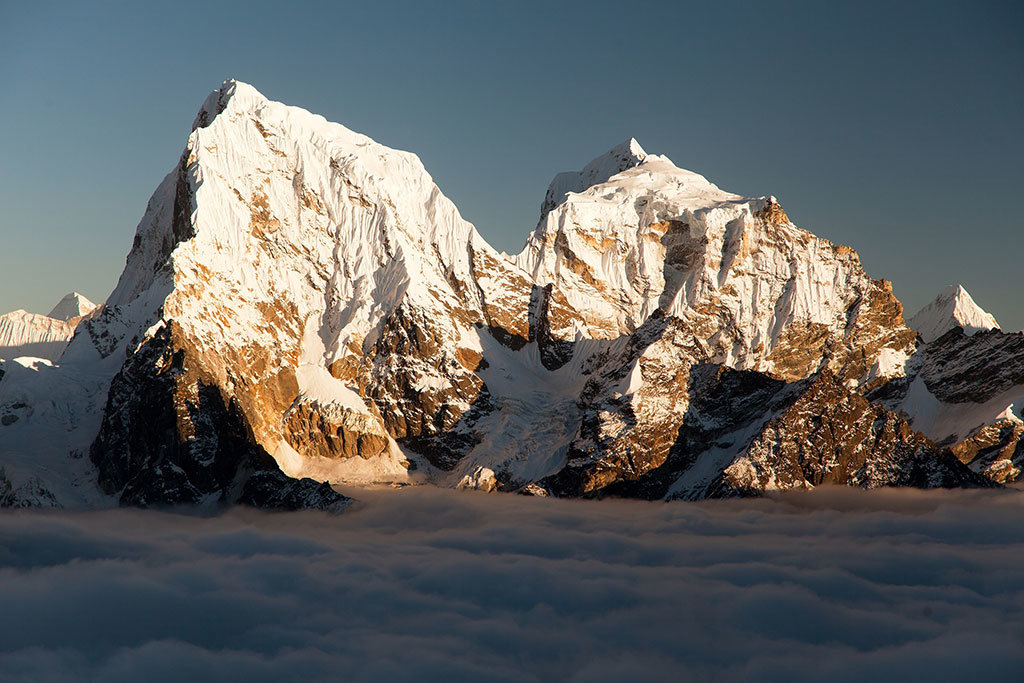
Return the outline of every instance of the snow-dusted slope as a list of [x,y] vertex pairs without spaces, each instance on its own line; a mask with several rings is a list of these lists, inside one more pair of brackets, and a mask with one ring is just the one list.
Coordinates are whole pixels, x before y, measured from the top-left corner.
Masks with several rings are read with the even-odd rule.
[[942,446],[950,447],[957,456],[974,469],[999,482],[1016,481],[1024,471],[1024,349],[1024,333],[1003,333],[997,329],[976,331],[972,335],[957,326],[936,339],[922,346],[908,364],[908,376],[879,387],[876,393],[870,395],[882,404],[909,417],[914,427]]
[[908,324],[919,332],[923,342],[906,366],[907,376],[880,386],[868,394],[882,404],[907,416],[914,428],[951,451],[975,471],[999,482],[1010,482],[1019,479],[1024,469],[1024,419],[1024,333],[1005,334],[1001,332],[994,318],[978,306],[962,286],[948,286],[936,299],[911,318]]
[[967,334],[973,334],[979,331],[1000,329],[994,317],[976,304],[968,292],[961,285],[951,285],[946,288],[930,303],[909,319],[908,326],[918,331],[925,342],[931,342],[955,327],[962,327]]
[[65,348],[73,333],[74,326],[64,321],[39,314],[30,313],[23,310],[17,310],[0,316],[0,359],[11,359],[21,356],[28,356],[56,360]]

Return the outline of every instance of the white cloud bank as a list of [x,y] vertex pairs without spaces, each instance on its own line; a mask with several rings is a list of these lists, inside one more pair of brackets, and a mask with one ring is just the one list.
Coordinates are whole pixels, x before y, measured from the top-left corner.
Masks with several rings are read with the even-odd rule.
[[236,510],[215,519],[132,510],[85,513],[4,512],[0,517],[0,679],[5,681],[72,680],[132,681],[425,680],[723,680],[727,681],[1016,680],[1024,664],[1024,494],[984,492],[872,492],[831,490],[767,501],[656,504],[620,501],[581,502],[420,489],[358,493],[362,503],[340,516]]

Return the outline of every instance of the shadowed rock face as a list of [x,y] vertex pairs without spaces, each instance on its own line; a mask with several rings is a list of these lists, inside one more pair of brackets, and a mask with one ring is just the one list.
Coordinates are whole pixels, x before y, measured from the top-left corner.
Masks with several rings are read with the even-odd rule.
[[621,351],[600,358],[579,399],[582,415],[578,432],[569,447],[567,464],[562,471],[543,482],[557,495],[589,495],[622,480],[636,480],[664,463],[674,443],[691,399],[687,386],[692,366],[708,357],[691,329],[679,320],[656,313],[631,337]]
[[52,492],[47,489],[43,483],[36,478],[32,478],[18,485],[14,484],[8,477],[4,469],[0,467],[0,508],[58,508],[63,507]]
[[[991,406],[987,414],[979,415],[983,421],[966,434],[957,434],[960,440],[952,439],[952,453],[973,470],[1001,483],[1019,482],[1024,471],[1024,424],[1019,420],[1021,403],[1024,398],[1024,333],[1004,333],[997,330],[984,331],[969,335],[958,326],[925,347],[920,374],[929,391],[940,400],[969,409],[979,404]],[[1009,410],[1016,405],[1016,414]]]
[[357,460],[386,481],[408,481],[412,465],[396,452],[424,458],[427,479],[440,485],[578,496],[620,495],[650,498],[704,498],[837,483],[868,487],[978,485],[984,481],[911,428],[907,420],[855,392],[894,387],[917,343],[887,282],[869,279],[854,252],[796,228],[774,198],[742,199],[629,143],[589,173],[597,184],[557,193],[521,255],[510,257],[492,249],[441,194],[417,159],[296,109],[268,101],[247,85],[230,82],[206,101],[179,164],[151,199],[120,283],[103,310],[76,339],[104,359],[127,358],[111,385],[101,428],[90,452],[104,490],[137,505],[219,501],[283,507],[340,507],[345,499],[306,478],[345,482]]
[[107,493],[117,495],[122,505],[148,506],[178,504],[199,505],[212,500],[222,504],[241,503],[265,508],[342,510],[348,500],[327,486],[309,479],[297,480],[286,477],[267,453],[256,442],[237,401],[224,398],[210,376],[201,371],[182,342],[179,332],[172,323],[150,339],[128,360],[111,384],[103,425],[89,453],[98,470],[100,485]]
[[[718,364],[704,362],[692,365],[685,381],[689,401],[673,439],[669,439],[669,448],[664,461],[636,478],[621,478],[605,487],[599,494],[654,500],[669,497],[696,499],[706,497],[725,464],[735,458],[750,437],[745,431],[756,427],[794,399],[795,393],[786,382],[755,371],[740,371]],[[686,474],[693,471],[697,463],[715,460],[707,476],[691,476],[689,481],[683,480]],[[561,482],[566,482],[565,473],[560,473]],[[552,481],[556,490],[565,491]],[[716,451],[725,451],[724,457]]]

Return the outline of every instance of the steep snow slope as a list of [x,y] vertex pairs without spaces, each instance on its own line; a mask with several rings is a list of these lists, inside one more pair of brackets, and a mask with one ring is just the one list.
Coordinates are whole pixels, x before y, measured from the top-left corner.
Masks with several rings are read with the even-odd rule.
[[968,334],[986,330],[1000,329],[994,317],[976,304],[968,292],[961,285],[951,285],[946,288],[932,301],[915,314],[908,322],[908,326],[918,331],[925,343],[933,341],[949,330],[959,326]]
[[0,317],[0,506],[103,506],[105,498],[96,485],[95,470],[84,456],[98,429],[105,389],[102,368],[83,367],[67,372],[53,365],[65,350],[79,322],[97,307],[78,293],[70,293],[61,299],[48,316],[18,310]]
[[[89,323],[85,343],[104,355],[145,345],[171,323],[170,347],[186,351],[186,367],[237,405],[256,441],[292,475],[313,474],[323,480],[408,480],[408,463],[393,439],[425,437],[451,426],[478,398],[483,382],[473,373],[480,361],[476,324],[512,344],[526,342],[531,288],[524,276],[487,245],[440,192],[415,155],[392,150],[309,112],[269,101],[248,85],[229,81],[203,104],[181,162],[152,199],[124,272],[101,317]],[[100,442],[97,459],[107,450]]]
[[99,490],[94,469],[87,456],[89,447],[99,428],[108,376],[103,367],[97,364],[81,366],[55,366],[45,359],[22,357],[12,361],[0,361],[0,491],[7,488],[6,501],[0,501],[0,506],[104,507],[114,503]]

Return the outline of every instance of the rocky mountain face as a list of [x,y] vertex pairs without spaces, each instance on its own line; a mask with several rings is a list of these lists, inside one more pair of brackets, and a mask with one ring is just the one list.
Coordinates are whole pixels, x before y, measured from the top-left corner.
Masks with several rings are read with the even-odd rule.
[[874,488],[883,486],[946,487],[991,487],[989,479],[960,467],[958,460],[912,428],[906,418],[872,403],[842,384],[828,369],[791,384],[755,371],[740,371],[718,364],[702,364],[690,372],[690,407],[669,441],[663,457],[638,473],[620,459],[618,472],[611,468],[607,459],[594,468],[593,459],[583,458],[570,466],[544,483],[560,495],[579,495],[602,489],[592,481],[598,476],[604,478],[604,492],[615,495],[653,499],[687,500],[754,495],[773,490],[808,489],[826,483]]
[[[576,172],[556,175],[542,205],[540,222],[519,256],[493,250],[441,192],[414,155],[392,149],[300,109],[267,100],[251,86],[229,80],[203,104],[180,160],[149,201],[119,283],[101,310],[79,323],[58,368],[19,364],[15,377],[46,371],[76,402],[61,413],[79,416],[48,449],[62,457],[74,451],[81,482],[86,452],[99,499],[137,505],[243,502],[267,507],[340,509],[347,501],[325,483],[418,483],[552,495],[698,499],[831,484],[862,486],[981,486],[992,469],[963,464],[993,458],[996,421],[937,446],[908,402],[919,379],[939,401],[989,401],[1006,382],[965,390],[947,357],[955,332],[927,345],[908,327],[889,283],[867,277],[854,251],[795,227],[774,197],[742,198],[627,141]],[[17,464],[10,490],[34,480],[47,491],[46,469],[23,453],[32,431],[52,427],[58,413],[27,415],[10,438],[0,429],[0,460]],[[0,381],[0,412],[34,399],[24,380]],[[994,343],[1012,361],[1024,357],[1012,343]]]
[[551,284],[581,315],[575,326],[588,338],[612,339],[633,333],[656,311],[686,322],[711,357],[739,369],[755,369],[789,379],[803,378],[826,366],[857,385],[896,373],[900,362],[913,352],[915,334],[903,326],[902,309],[888,283],[868,278],[851,248],[834,245],[794,226],[774,197],[748,199],[724,192],[699,175],[677,168],[665,157],[647,156],[638,165],[567,199],[547,213],[515,261],[541,285]]

